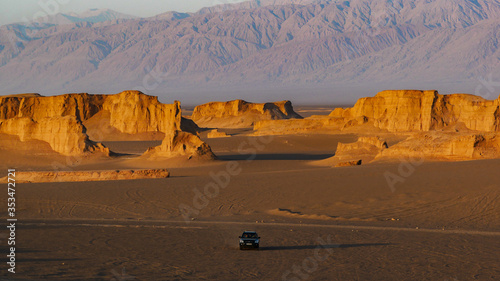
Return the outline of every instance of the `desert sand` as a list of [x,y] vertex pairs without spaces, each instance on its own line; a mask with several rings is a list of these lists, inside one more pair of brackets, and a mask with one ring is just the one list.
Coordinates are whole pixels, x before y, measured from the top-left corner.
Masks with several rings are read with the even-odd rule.
[[[495,121],[488,125],[452,124],[430,123],[438,127],[431,130],[413,130],[416,119],[408,118],[395,125],[387,115],[370,117],[356,125],[345,127],[348,122],[361,117],[350,115],[338,129],[324,127],[296,132],[264,134],[254,127],[227,128],[214,126],[189,132],[182,130],[180,112],[171,123],[179,127],[159,126],[157,131],[137,132],[159,137],[127,141],[105,136],[97,142],[88,136],[88,143],[107,149],[110,153],[88,150],[76,155],[56,151],[47,140],[33,138],[22,141],[20,135],[0,134],[0,152],[3,157],[1,178],[12,168],[20,172],[39,171],[89,172],[103,170],[167,169],[169,178],[90,181],[65,181],[18,184],[16,194],[18,224],[16,278],[20,280],[290,280],[497,280],[500,276],[500,178]],[[239,251],[238,236],[245,230],[257,230],[261,238],[261,251]],[[289,119],[258,122],[303,122],[309,118],[340,118],[315,113],[331,110],[307,107],[304,111],[306,119]],[[360,166],[334,167],[339,162],[354,161],[363,159]],[[434,140],[424,136],[433,136],[443,141],[434,146],[418,140]],[[435,158],[408,153],[419,148]],[[225,134],[230,137],[209,137],[214,127],[220,135]],[[389,120],[390,127],[379,128],[380,120]],[[471,141],[462,135],[482,136]],[[6,252],[5,235],[0,250]],[[113,130],[126,130],[108,123]],[[3,270],[1,278],[12,278]],[[406,127],[410,131],[388,130]],[[486,122],[489,110],[483,108]],[[5,203],[7,194],[3,193],[0,197]]]

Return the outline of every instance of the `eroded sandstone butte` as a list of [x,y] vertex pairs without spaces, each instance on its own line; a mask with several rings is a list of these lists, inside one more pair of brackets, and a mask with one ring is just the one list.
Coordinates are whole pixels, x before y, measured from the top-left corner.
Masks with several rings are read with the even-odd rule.
[[0,119],[7,119],[19,117],[28,117],[36,121],[44,117],[76,116],[78,120],[86,124],[94,130],[101,130],[94,135],[104,134],[111,129],[116,133],[135,134],[153,132],[167,132],[180,129],[181,119],[179,101],[172,104],[163,104],[159,102],[157,97],[146,95],[138,91],[126,91],[113,95],[93,95],[85,93],[43,97],[45,96],[24,96],[26,95],[4,97],[0,99]]
[[241,100],[232,100],[234,101],[222,102],[212,102],[202,105],[196,106],[191,117],[192,120],[202,127],[219,128],[233,128],[252,127],[257,121],[264,120],[275,120],[296,118],[301,119],[302,117],[293,110],[293,107],[290,101],[286,101],[265,103],[252,103]]
[[[164,104],[159,102],[157,97],[146,95],[138,91],[126,91],[113,95],[67,94],[58,96],[22,95],[7,96],[0,98],[0,133],[4,133],[19,136],[21,141],[32,139],[47,141],[54,151],[67,155],[71,155],[100,150],[110,152],[103,146],[90,140],[100,141],[108,140],[109,135],[114,136],[123,134],[131,139],[137,134],[160,134],[161,138],[171,142],[176,132],[189,131],[194,131],[196,126],[182,119],[180,103],[176,101],[172,104]],[[190,138],[184,137],[179,141],[188,141],[188,146],[196,143],[193,139],[199,138],[194,135]],[[186,150],[180,155],[185,155],[190,151],[194,153],[205,148],[200,145],[196,150]],[[181,152],[177,149],[169,152]]]
[[216,159],[209,145],[204,142],[197,136],[191,133],[178,130],[168,133],[167,133],[161,145],[149,149],[144,155],[144,157],[151,158],[153,159],[166,157],[166,158],[182,156],[187,156],[189,159],[194,156],[203,159]]
[[441,95],[435,90],[426,91],[414,90],[389,90],[378,93],[375,97],[360,98],[352,108],[337,108],[328,116],[314,116],[300,120],[267,120],[256,122],[254,129],[256,135],[273,134],[284,134],[317,131],[337,131],[354,130],[361,125],[365,125],[366,129],[372,128],[394,132],[413,132],[437,130],[460,124],[466,129],[485,132],[500,131],[500,97],[495,100],[487,100],[481,97],[468,94],[461,94]]
[[77,155],[89,152],[100,152],[109,155],[110,151],[102,144],[91,141],[85,133],[85,129],[81,122],[74,116],[67,115],[58,117],[45,117],[35,120],[28,117],[18,117],[4,120],[0,120],[0,133],[19,136],[20,141],[39,140],[47,142],[53,150],[64,155]]
[[481,97],[467,94],[440,95],[437,91],[399,90],[390,90],[378,93],[375,97],[371,97],[359,99],[354,107],[345,109],[335,109],[329,116],[350,120],[362,117],[371,121],[375,127],[393,132],[422,131],[427,131],[441,129],[447,126],[463,123],[469,130],[486,131],[500,131],[500,97],[495,100],[486,100]]

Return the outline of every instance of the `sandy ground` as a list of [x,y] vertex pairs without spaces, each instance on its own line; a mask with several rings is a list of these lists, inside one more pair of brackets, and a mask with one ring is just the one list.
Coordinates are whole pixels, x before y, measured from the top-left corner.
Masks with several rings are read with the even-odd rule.
[[[135,156],[155,143],[151,142],[107,142],[108,147],[122,154],[112,160],[90,159],[67,167],[74,170],[129,168],[148,166],[166,168],[172,173],[171,178],[126,181],[20,184],[17,188],[19,226],[17,232],[17,274],[8,274],[6,262],[2,266],[1,277],[16,280],[364,280],[500,280],[500,176],[498,172],[500,160],[413,163],[401,162],[371,164],[358,167],[335,168],[314,166],[310,163],[333,156],[338,141],[355,141],[356,135],[314,135],[259,137],[248,137],[245,130],[228,130],[232,138],[206,139],[220,159],[211,163],[178,163],[138,161]],[[47,154],[37,157],[19,155],[2,164],[3,170],[13,165],[18,169],[43,169],[43,162],[57,156]],[[238,236],[244,230],[257,230],[261,237],[262,249],[258,251],[239,251]],[[391,185],[386,178],[388,174],[397,175],[401,180]],[[0,250],[6,254],[6,233],[4,229]],[[6,202],[6,194],[0,194],[0,200]],[[32,164],[18,160],[30,158]],[[209,197],[199,197],[206,190]],[[16,153],[11,151],[9,157],[15,157]]]

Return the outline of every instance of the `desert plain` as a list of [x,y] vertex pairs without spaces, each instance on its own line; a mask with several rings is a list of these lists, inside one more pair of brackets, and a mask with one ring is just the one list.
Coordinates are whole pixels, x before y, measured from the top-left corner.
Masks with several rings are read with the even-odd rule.
[[[352,108],[329,106],[293,106],[289,101],[254,104],[239,100],[201,105],[190,111],[183,111],[179,103],[165,104],[139,92],[128,91],[115,95],[74,94],[50,97],[35,95],[17,95],[0,98],[0,144],[2,183],[7,187],[7,169],[16,170],[16,275],[7,272],[8,231],[1,231],[2,280],[500,280],[500,143],[497,134],[500,129],[499,99],[490,101],[469,95],[441,95],[434,91],[387,91],[359,101]],[[261,237],[260,251],[239,251],[238,236],[245,230],[256,230]],[[7,191],[0,194],[1,202],[7,202]],[[2,210],[2,222],[8,218],[8,213]]]

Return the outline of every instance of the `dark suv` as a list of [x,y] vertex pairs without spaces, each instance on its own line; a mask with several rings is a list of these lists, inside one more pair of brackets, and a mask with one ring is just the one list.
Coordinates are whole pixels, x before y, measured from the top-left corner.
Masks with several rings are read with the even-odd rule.
[[246,248],[256,249],[258,250],[259,248],[260,238],[256,232],[254,231],[244,231],[242,235],[238,238],[240,238],[239,243],[240,247],[240,251]]

